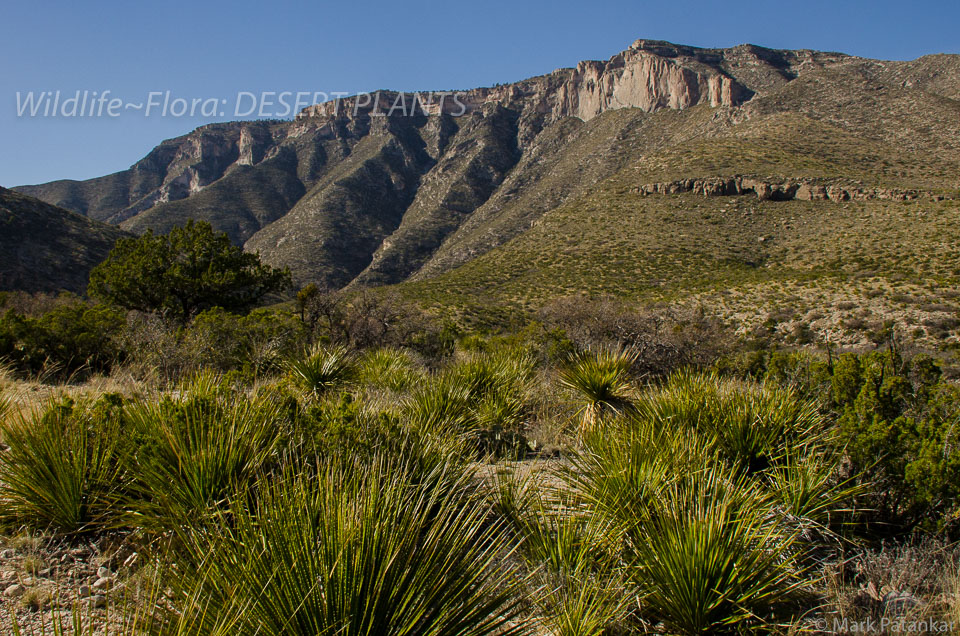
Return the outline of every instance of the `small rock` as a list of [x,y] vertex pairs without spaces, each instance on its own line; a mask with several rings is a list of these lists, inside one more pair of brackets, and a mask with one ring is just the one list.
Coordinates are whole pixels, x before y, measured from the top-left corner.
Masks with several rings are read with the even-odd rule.
[[94,595],[88,599],[88,605],[92,608],[103,608],[106,604],[106,597],[102,595]]
[[98,567],[97,574],[98,578],[108,578],[112,575],[109,569],[105,567]]
[[34,585],[35,581],[33,577],[27,576],[21,579],[21,583],[26,586],[30,586]]
[[16,579],[17,575],[16,571],[10,570],[0,573],[0,581],[5,582],[11,581]]
[[9,586],[4,590],[3,595],[6,598],[18,598],[26,592],[26,588],[20,584],[14,584]]
[[111,582],[111,579],[106,577],[100,577],[94,582],[92,587],[96,590],[101,591],[107,590],[110,586]]
[[53,572],[52,568],[46,568],[39,571],[38,575],[45,578],[50,577]]
[[91,589],[89,585],[81,585],[78,590],[78,596],[81,598],[85,598],[91,596]]
[[71,563],[75,561],[75,559],[72,555],[66,554],[60,558],[60,562],[63,564]]

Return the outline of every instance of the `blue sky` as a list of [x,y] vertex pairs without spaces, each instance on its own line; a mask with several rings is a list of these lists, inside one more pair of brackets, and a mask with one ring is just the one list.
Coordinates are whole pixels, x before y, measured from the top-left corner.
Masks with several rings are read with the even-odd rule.
[[[0,185],[12,186],[64,178],[83,179],[125,169],[163,139],[183,134],[204,123],[234,119],[238,92],[357,92],[377,89],[436,90],[473,87],[513,81],[588,59],[606,59],[640,37],[708,47],[725,47],[747,42],[770,47],[822,49],[887,59],[911,59],[928,53],[960,53],[960,3],[956,0],[899,2],[890,0],[779,2],[645,1],[486,0],[482,2],[331,2],[165,1],[5,2],[0,52]],[[58,91],[65,100],[77,91],[106,91],[126,103],[145,103],[150,92],[169,93],[172,98],[229,100],[226,116],[164,117],[128,110],[118,117],[17,117],[17,92],[22,105],[28,91]]]

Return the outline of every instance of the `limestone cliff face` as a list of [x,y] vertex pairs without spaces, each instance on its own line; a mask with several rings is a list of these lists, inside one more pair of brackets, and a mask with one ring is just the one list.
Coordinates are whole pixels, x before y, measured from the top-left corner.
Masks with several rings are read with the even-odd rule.
[[306,108],[297,119],[355,116],[359,113],[417,111],[428,115],[451,114],[456,116],[475,112],[493,104],[518,110],[528,115],[535,113],[547,115],[547,123],[566,117],[575,117],[587,121],[609,110],[624,108],[637,108],[650,113],[663,108],[680,109],[707,103],[712,107],[736,106],[754,93],[724,71],[720,63],[724,59],[722,55],[701,53],[701,49],[674,46],[666,43],[638,40],[628,49],[605,61],[582,61],[573,69],[559,69],[550,74],[500,86],[451,92],[445,95],[437,93],[402,93],[382,91],[372,96],[334,100]]

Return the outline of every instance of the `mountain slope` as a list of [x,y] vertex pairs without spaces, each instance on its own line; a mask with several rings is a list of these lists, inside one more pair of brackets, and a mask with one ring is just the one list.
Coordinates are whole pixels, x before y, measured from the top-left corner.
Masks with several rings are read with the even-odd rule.
[[[245,122],[207,126],[161,145],[127,171],[84,182],[55,182],[19,190],[136,232],[165,231],[189,218],[205,219],[272,264],[291,266],[296,284],[376,285],[415,281],[419,284],[475,264],[504,284],[518,275],[487,264],[506,257],[500,246],[523,245],[537,253],[516,266],[527,270],[530,263],[566,263],[570,239],[598,249],[596,227],[632,227],[634,210],[614,202],[624,193],[644,188],[684,189],[686,181],[746,176],[760,183],[820,192],[914,191],[937,197],[952,197],[960,184],[960,56],[929,56],[909,62],[887,62],[808,50],[784,51],[746,45],[725,49],[701,49],[642,39],[607,61],[590,61],[516,83],[459,92],[456,100],[436,101],[433,95],[381,91],[370,101],[360,97],[310,106],[293,121]],[[570,226],[576,237],[545,241],[536,229],[570,205],[593,213]],[[652,258],[650,244],[669,243],[678,227],[650,224],[647,235],[631,237],[635,257]],[[692,263],[706,267],[691,246],[669,257],[679,272]],[[567,274],[555,273],[542,284],[560,294]],[[674,204],[668,197],[654,206],[666,214]],[[543,295],[510,292],[524,303]],[[738,237],[727,237],[730,244],[750,252]],[[825,204],[809,201],[812,210]]]
[[127,234],[114,227],[88,219],[75,213],[53,206],[31,197],[0,187],[0,291],[20,290],[34,292],[55,292],[63,290],[79,293],[85,292],[90,270],[106,258],[116,241]]

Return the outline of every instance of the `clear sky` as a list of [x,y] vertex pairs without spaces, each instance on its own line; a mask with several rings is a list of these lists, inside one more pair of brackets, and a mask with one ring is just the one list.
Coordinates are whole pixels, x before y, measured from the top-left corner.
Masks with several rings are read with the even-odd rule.
[[[259,96],[264,92],[359,92],[377,89],[440,90],[505,83],[572,65],[582,59],[606,59],[641,37],[706,47],[725,47],[747,42],[775,48],[811,48],[885,59],[912,59],[929,53],[960,53],[960,2],[956,0],[727,1],[661,0],[607,1],[525,0],[366,2],[223,1],[7,0],[0,9],[0,185],[13,186],[64,178],[83,179],[125,169],[165,138],[175,137],[208,122],[238,119],[233,114],[247,111],[252,98],[238,97],[240,92]],[[119,115],[78,117],[18,116],[30,91],[60,91],[62,101],[79,91],[106,91],[124,104]],[[220,100],[223,116],[200,103],[194,117],[161,116],[163,96],[148,117],[134,106],[147,103],[150,92],[167,94],[173,99]]]

